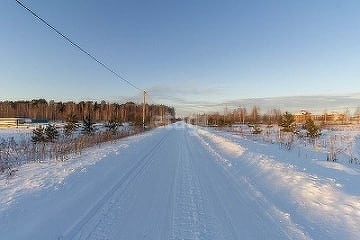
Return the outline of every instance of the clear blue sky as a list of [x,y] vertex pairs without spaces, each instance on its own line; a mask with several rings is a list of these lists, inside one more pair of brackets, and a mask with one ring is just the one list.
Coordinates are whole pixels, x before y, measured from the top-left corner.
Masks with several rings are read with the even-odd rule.
[[[237,1],[172,1],[98,0],[68,1],[24,0],[22,1],[70,37],[142,88],[149,89],[156,95],[167,94],[189,101],[222,101],[231,99],[299,95],[336,94],[360,92],[360,1],[309,0],[293,1],[285,0]],[[14,0],[2,0],[0,7],[0,100],[41,97],[65,100],[87,98],[103,98],[111,100],[119,96],[135,96],[137,92],[111,75],[80,52],[61,39],[16,4]]]

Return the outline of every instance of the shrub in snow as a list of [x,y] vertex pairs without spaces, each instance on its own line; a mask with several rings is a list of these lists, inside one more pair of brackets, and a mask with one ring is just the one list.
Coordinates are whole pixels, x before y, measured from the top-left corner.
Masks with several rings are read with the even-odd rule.
[[45,142],[46,140],[45,129],[41,126],[37,127],[37,128],[33,130],[32,142],[35,144],[41,142]]
[[305,124],[304,127],[307,132],[307,136],[313,139],[321,135],[321,130],[319,126],[315,125],[314,121],[311,119],[307,119]]
[[291,132],[284,132],[279,136],[279,140],[280,146],[281,147],[287,150],[291,150],[295,141],[295,134],[294,134]]
[[70,136],[73,134],[78,127],[77,116],[74,114],[70,114],[67,119],[66,125],[64,127],[64,132],[65,136],[69,137]]
[[105,126],[107,131],[113,134],[115,134],[117,131],[119,126],[119,122],[114,119],[109,121],[105,124]]
[[[93,133],[93,134],[80,135],[74,138],[57,138],[56,129],[53,125],[49,125],[49,128],[43,129],[45,128],[40,127],[34,130],[34,135],[31,140],[28,140],[17,142],[12,138],[8,139],[0,139],[0,173],[8,172],[8,175],[12,175],[16,171],[15,167],[30,162],[40,162],[52,160],[56,160],[65,161],[71,154],[81,154],[83,150],[89,147],[98,146],[102,143],[112,141],[131,135],[139,133],[143,131],[142,127],[134,128],[130,131],[117,131],[116,133],[104,132]],[[52,136],[53,141],[47,140],[47,135]]]
[[49,142],[53,142],[59,137],[59,133],[55,126],[51,124],[44,128],[41,126],[40,126],[33,130],[33,135],[31,139],[31,140],[34,144],[41,143]]
[[296,127],[295,120],[294,116],[290,113],[289,112],[285,112],[282,117],[282,119],[280,125],[282,128],[283,126],[282,131],[287,132],[295,132]]
[[94,125],[95,124],[92,120],[90,116],[86,118],[83,121],[83,126],[82,130],[83,134],[88,135],[92,134],[96,132],[96,128],[95,130]]
[[59,137],[59,133],[55,126],[51,124],[47,126],[44,131],[46,139],[46,141],[53,142]]

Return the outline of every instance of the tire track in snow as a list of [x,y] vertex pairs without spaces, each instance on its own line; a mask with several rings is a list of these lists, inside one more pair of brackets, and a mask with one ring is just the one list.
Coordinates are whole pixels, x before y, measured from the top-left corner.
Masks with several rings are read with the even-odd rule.
[[[241,155],[247,155],[244,148],[232,142],[227,139],[205,131],[205,130],[200,129],[200,134],[194,131],[199,130],[199,129],[193,129],[195,137],[198,137],[203,146],[220,162],[224,170],[226,176],[229,180],[228,182],[237,186],[235,188],[238,192],[241,188],[243,191],[238,193],[241,195],[246,195],[254,201],[259,209],[270,219],[274,222],[274,226],[284,233],[289,239],[310,239],[309,235],[301,229],[299,225],[293,223],[289,215],[283,212],[274,205],[268,201],[262,193],[244,177],[235,177],[229,170],[233,166],[230,161],[232,153],[233,154],[238,157]],[[226,146],[219,146],[220,149],[226,152],[229,158],[224,158],[221,153],[214,149],[208,141],[212,141],[214,137],[216,139],[212,142],[217,146],[222,144]],[[227,211],[226,216],[232,216]],[[260,216],[259,220],[261,220]]]
[[[82,235],[82,231],[85,226],[96,216],[105,204],[110,202],[110,205],[114,204],[114,202],[109,201],[118,190],[125,185],[125,189],[127,187],[137,178],[143,173],[144,173],[147,167],[151,164],[154,159],[152,157],[155,153],[165,141],[169,134],[170,133],[166,133],[154,146],[151,150],[138,161],[135,166],[132,167],[106,194],[90,209],[88,211],[75,225],[64,234],[57,239],[84,239]],[[92,232],[89,233],[85,239],[89,238]],[[103,215],[100,219],[106,218],[106,213],[104,217]],[[109,209],[112,207],[110,206]]]
[[[213,201],[217,203],[216,211],[212,208],[212,213],[214,216],[213,222],[214,228],[214,235],[213,239],[225,239],[224,233],[226,235],[230,234],[230,239],[237,239],[241,238],[237,234],[233,223],[229,214],[225,208],[222,204],[220,198],[211,183],[210,177],[206,174],[205,174],[207,178],[205,183],[199,180],[201,187],[207,196],[211,196]],[[194,136],[194,132],[192,131],[189,132],[189,130],[187,127],[186,143],[191,159],[196,159],[195,155],[189,141],[189,136]],[[227,228],[226,233],[222,230],[220,225],[224,225],[225,224]],[[219,211],[221,212],[220,216],[218,215]],[[208,172],[204,169],[203,170],[204,172]],[[198,171],[202,170],[197,169]],[[215,156],[216,158],[219,156]]]
[[[178,151],[178,158],[174,173],[174,176],[171,182],[171,186],[170,191],[167,208],[168,210],[167,216],[168,222],[168,226],[164,228],[161,235],[162,235],[162,239],[174,239],[174,227],[173,229],[174,223],[174,207],[176,203],[176,180],[179,173],[179,168],[181,161],[181,159],[182,151]],[[180,145],[181,143],[179,140],[177,143],[178,148],[180,149]]]
[[194,168],[186,136],[186,129],[180,142],[180,156],[178,173],[175,177],[175,208],[173,213],[172,228],[172,235],[171,239],[214,239],[214,223],[207,212],[204,203],[204,199],[197,174]]

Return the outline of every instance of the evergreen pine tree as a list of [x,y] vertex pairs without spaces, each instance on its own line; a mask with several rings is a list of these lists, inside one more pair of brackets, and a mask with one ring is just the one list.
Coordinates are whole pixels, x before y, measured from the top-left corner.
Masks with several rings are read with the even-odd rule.
[[93,134],[95,132],[94,123],[90,117],[89,115],[88,117],[83,120],[83,126],[82,130],[83,134],[89,135],[87,134]]
[[49,124],[45,129],[46,140],[50,142],[54,142],[59,136],[59,133],[55,126],[51,124]]
[[319,126],[315,125],[314,121],[313,120],[309,118],[310,119],[307,119],[305,124],[304,127],[307,132],[308,137],[313,138],[315,138],[321,135],[321,130]]
[[36,144],[37,143],[41,142],[45,142],[46,140],[45,131],[44,133],[44,128],[41,126],[37,127],[37,128],[33,130],[32,142]]
[[119,126],[119,123],[115,120],[113,119],[109,121],[105,124],[105,126],[108,132],[112,132],[110,133],[114,134],[116,133]]
[[74,114],[70,114],[67,119],[67,122],[64,128],[64,132],[66,136],[71,136],[78,127],[77,120],[77,116]]
[[295,132],[296,125],[295,124],[295,120],[294,116],[290,113],[289,112],[285,112],[282,117],[282,119],[280,125],[282,127],[283,127],[282,131],[287,132]]

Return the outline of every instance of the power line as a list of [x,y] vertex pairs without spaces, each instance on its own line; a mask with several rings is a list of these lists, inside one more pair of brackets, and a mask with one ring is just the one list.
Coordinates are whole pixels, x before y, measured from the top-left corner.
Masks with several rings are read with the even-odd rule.
[[21,2],[21,1],[17,0],[15,1],[23,8],[29,12],[36,18],[42,22],[48,27],[54,31],[64,39],[67,41],[72,45],[78,49],[96,62],[110,72],[120,79],[136,89],[140,91],[144,91],[143,90],[132,83],[128,80],[123,77],[114,70],[113,70],[107,65],[101,61],[93,55],[87,51],[78,44],[72,40],[67,36],[58,30],[44,19],[32,10],[26,6]]

